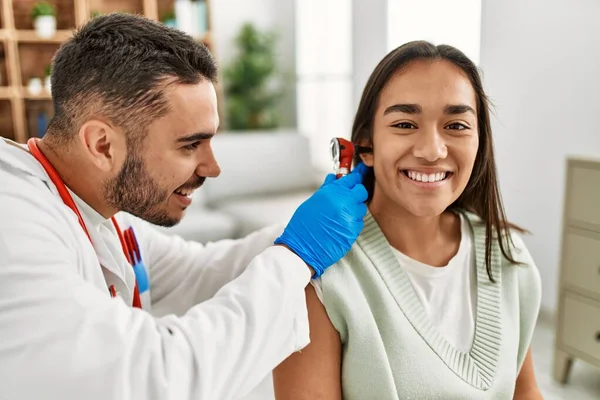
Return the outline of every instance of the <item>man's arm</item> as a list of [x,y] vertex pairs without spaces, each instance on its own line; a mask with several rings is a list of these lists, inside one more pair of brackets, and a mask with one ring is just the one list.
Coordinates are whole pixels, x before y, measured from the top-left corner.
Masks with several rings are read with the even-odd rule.
[[156,319],[143,310],[131,308],[118,298],[110,298],[107,292],[82,278],[100,265],[81,265],[79,250],[71,226],[77,223],[73,216],[60,213],[53,195],[43,196],[44,190],[28,192],[22,183],[9,181],[7,185],[0,185],[0,222],[0,350],[0,392],[8,398],[81,399],[93,400],[110,398],[199,400],[236,399],[248,392],[287,356],[308,343],[308,324],[303,290],[311,277],[306,264],[291,252],[281,247],[269,249],[253,259],[238,279],[222,287],[213,298],[193,307],[181,317],[171,315]]
[[159,316],[174,313],[180,316],[191,307],[213,297],[221,287],[238,277],[248,266],[254,257],[273,245],[274,240],[283,230],[284,226],[271,226],[253,233],[242,239],[230,240],[222,240],[204,245],[193,241],[186,241],[177,236],[172,236],[157,230],[147,222],[128,216],[133,222],[140,244],[144,251],[144,262],[149,271],[152,313]]
[[318,298],[313,287],[309,285],[306,289],[306,298],[309,318],[310,332],[310,344],[301,351],[293,354],[277,367],[273,373],[275,394],[277,399],[296,400],[305,400],[324,399],[331,400],[342,399],[341,382],[341,343],[339,335],[331,323],[325,309]]

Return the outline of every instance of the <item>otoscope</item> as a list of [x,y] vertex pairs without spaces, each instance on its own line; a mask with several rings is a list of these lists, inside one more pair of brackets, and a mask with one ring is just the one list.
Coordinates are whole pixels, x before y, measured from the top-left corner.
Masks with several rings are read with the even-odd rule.
[[350,173],[352,163],[354,155],[354,145],[348,140],[341,138],[332,138],[330,144],[331,157],[334,164],[334,170],[336,174],[336,178],[339,178]]
[[330,151],[332,160],[334,164],[334,170],[336,174],[336,178],[339,178],[350,173],[355,150],[360,154],[363,153],[372,153],[372,148],[355,145],[351,142],[342,138],[337,137],[330,140]]

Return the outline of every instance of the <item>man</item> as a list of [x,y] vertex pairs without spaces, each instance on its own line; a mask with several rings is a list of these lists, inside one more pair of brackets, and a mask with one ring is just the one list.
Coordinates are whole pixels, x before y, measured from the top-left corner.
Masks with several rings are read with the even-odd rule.
[[307,345],[309,340],[304,290],[312,275],[319,276],[325,268],[339,260],[350,248],[364,225],[366,191],[361,183],[365,167],[360,164],[351,175],[336,180],[330,175],[322,187],[299,207],[285,229],[269,228],[242,239],[203,245],[158,233],[148,223],[170,226],[180,221],[195,189],[220,172],[209,144],[219,125],[214,82],[218,73],[207,49],[184,34],[136,16],[114,14],[93,19],[61,47],[54,58],[52,79],[54,115],[43,140],[29,140],[27,147],[0,138],[0,399],[235,399],[247,393],[287,356]]

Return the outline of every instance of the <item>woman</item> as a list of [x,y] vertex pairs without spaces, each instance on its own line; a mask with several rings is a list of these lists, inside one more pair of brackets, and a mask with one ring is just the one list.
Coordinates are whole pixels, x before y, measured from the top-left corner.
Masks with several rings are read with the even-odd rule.
[[285,360],[273,373],[277,399],[335,399],[356,400],[379,399],[541,399],[535,378],[529,346],[540,306],[541,286],[538,271],[514,226],[506,222],[497,183],[487,99],[476,67],[463,53],[449,46],[435,46],[426,42],[412,42],[395,49],[382,60],[369,79],[357,111],[351,141],[362,146],[355,160],[373,168],[363,182],[370,193],[365,227],[354,247],[341,261],[306,289],[312,344]]

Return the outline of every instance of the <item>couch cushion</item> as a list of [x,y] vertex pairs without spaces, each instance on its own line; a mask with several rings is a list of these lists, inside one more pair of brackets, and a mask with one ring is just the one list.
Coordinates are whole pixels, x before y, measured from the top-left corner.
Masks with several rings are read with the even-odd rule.
[[218,240],[230,238],[235,238],[238,230],[238,224],[234,218],[225,213],[215,210],[206,209],[201,207],[190,207],[181,222],[173,227],[168,228],[162,227],[156,227],[167,234],[178,235],[187,240],[191,240],[203,243],[213,242]]
[[314,189],[318,184],[315,170],[312,165],[308,138],[295,131],[275,131],[267,132],[222,133],[212,138],[212,146],[217,161],[221,168],[221,175],[214,179],[207,179],[204,189],[207,203],[214,207],[220,207],[220,201],[243,196],[260,196],[271,193],[276,193]]
[[287,193],[276,195],[258,196],[236,199],[232,199],[220,202],[219,206],[219,210],[231,216],[237,220],[239,225],[237,232],[238,236],[244,236],[250,233],[267,226],[280,223],[285,224],[289,221],[293,214],[300,204],[314,193],[314,191],[300,191],[302,192]]

